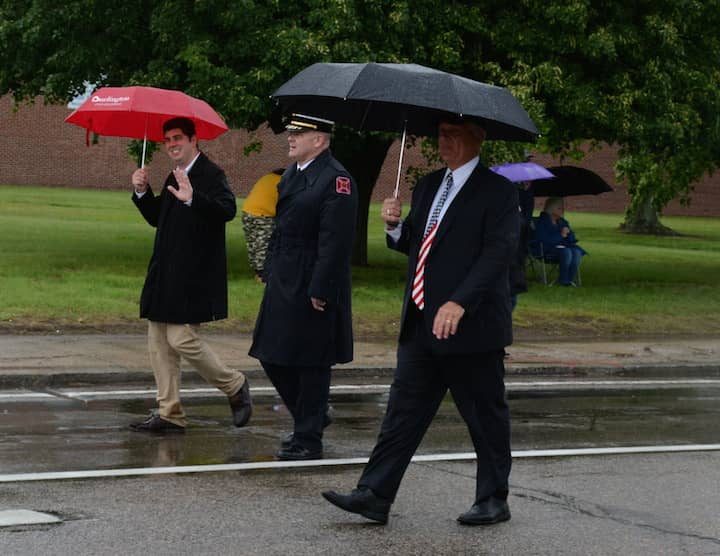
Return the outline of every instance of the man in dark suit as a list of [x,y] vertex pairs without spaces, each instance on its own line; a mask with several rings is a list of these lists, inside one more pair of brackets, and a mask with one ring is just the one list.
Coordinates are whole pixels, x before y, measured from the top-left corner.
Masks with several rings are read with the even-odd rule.
[[288,132],[289,157],[295,161],[285,172],[278,186],[279,195],[275,228],[271,237],[263,275],[266,286],[249,354],[258,359],[293,417],[294,425],[293,433],[284,439],[275,457],[282,460],[302,460],[322,458],[322,430],[329,424],[328,405],[331,365],[352,361],[353,354],[350,271],[351,254],[358,200],[357,188],[350,174],[330,153],[330,134],[333,122],[309,115],[293,114],[286,125]]
[[401,317],[397,367],[378,441],[356,487],[349,495],[326,490],[322,495],[335,506],[385,524],[401,479],[448,389],[468,428],[477,456],[477,473],[474,505],[457,519],[464,524],[492,524],[509,519],[508,480],[511,465],[509,413],[504,390],[504,347],[512,342],[508,270],[516,248],[518,229],[518,198],[515,186],[479,163],[478,153],[486,133],[477,123],[459,118],[439,123],[438,150],[447,167],[420,180],[414,190],[409,215],[402,221],[399,199],[385,199],[382,210],[389,246],[409,256],[407,281]]
[[242,427],[249,421],[252,408],[248,382],[241,372],[227,368],[199,335],[199,323],[227,318],[227,282],[225,226],[236,215],[236,202],[223,171],[199,151],[194,121],[186,118],[173,118],[163,125],[166,152],[176,167],[167,178],[159,196],[155,196],[149,185],[147,169],[141,168],[132,173],[133,202],[150,225],[157,228],[154,247],[140,301],[140,316],[149,320],[148,337],[150,357],[158,390],[157,395],[158,406],[145,421],[129,425],[133,431],[159,433],[184,432],[187,422],[179,397],[181,357],[185,358],[208,382],[227,394],[235,426]]

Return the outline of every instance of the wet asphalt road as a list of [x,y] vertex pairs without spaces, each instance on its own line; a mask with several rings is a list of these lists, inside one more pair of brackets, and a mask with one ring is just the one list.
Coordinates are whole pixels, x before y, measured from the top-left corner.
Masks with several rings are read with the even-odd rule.
[[[280,438],[291,429],[291,419],[268,384],[254,380],[252,388],[255,404],[251,425],[239,430],[232,426],[225,396],[210,388],[190,384],[183,392],[184,405],[191,421],[187,434],[161,436],[131,432],[126,424],[142,419],[153,405],[153,389],[140,385],[65,387],[40,391],[16,390],[0,391],[0,474],[218,464],[272,461]],[[512,419],[513,451],[623,446],[705,444],[718,442],[717,425],[720,420],[720,379],[666,379],[640,380],[508,380],[508,396]],[[325,458],[367,457],[373,445],[387,402],[387,383],[348,380],[334,385],[331,400],[334,422],[325,432]],[[444,402],[418,453],[443,454],[472,451],[469,437],[450,397]]]
[[[472,504],[475,468],[471,461],[430,461],[411,463],[386,527],[330,507],[318,494],[328,488],[351,489],[360,473],[360,465],[138,476],[134,477],[0,482],[0,510],[23,508],[59,516],[61,524],[0,526],[0,554],[13,556],[64,555],[368,555],[380,554],[419,555],[573,555],[720,554],[720,450],[677,453],[515,458],[511,478],[511,522],[483,528],[459,526],[454,519]],[[225,397],[199,385],[188,385],[183,397],[192,424],[186,434],[164,437],[130,432],[126,427],[153,406],[153,390],[146,385],[64,386],[54,389],[0,391],[0,477],[13,473],[225,464],[271,461],[281,435],[289,430],[290,420],[267,383],[252,381],[255,409],[250,427],[232,428]],[[720,379],[665,377],[639,380],[509,379],[508,394],[513,420],[513,450],[700,444],[718,443]],[[358,380],[336,385],[331,395],[334,423],[326,432],[326,458],[366,457],[373,445],[387,399],[387,384],[377,380],[372,386]],[[418,452],[425,455],[468,452],[471,444],[451,400],[447,398]]]

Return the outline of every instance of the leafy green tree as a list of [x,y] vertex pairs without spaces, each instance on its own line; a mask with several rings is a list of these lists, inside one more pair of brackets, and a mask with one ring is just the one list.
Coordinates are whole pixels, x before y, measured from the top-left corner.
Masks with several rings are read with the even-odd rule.
[[664,232],[657,215],[674,198],[688,203],[694,182],[717,168],[720,152],[720,38],[716,31],[720,18],[720,3],[716,0],[620,1],[520,2],[522,23],[503,16],[493,28],[493,43],[512,60],[514,79],[533,89],[532,97],[543,105],[543,148],[553,154],[571,154],[581,141],[619,145],[619,158],[616,168],[618,177],[627,181],[631,198],[624,225],[629,231]]
[[[419,63],[510,88],[530,113],[543,134],[537,148],[556,155],[573,156],[582,143],[619,145],[618,175],[627,180],[632,198],[625,221],[629,228],[659,229],[658,223],[643,225],[642,214],[657,214],[673,197],[689,198],[693,182],[717,166],[720,141],[717,26],[720,0],[635,0],[479,0],[307,0],[287,3],[277,0],[128,0],[122,2],[70,0],[60,4],[46,0],[0,0],[0,94],[12,93],[18,101],[42,95],[50,102],[64,101],[83,89],[85,81],[108,85],[143,84],[182,89],[206,99],[221,112],[231,126],[254,129],[269,117],[271,92],[297,71],[317,61],[375,61]],[[366,238],[367,203],[392,136],[343,132],[335,140],[335,151],[358,180],[365,209],[360,211],[358,237]],[[485,154],[488,162],[522,158],[523,145],[489,145]],[[358,243],[354,261],[365,262],[363,243]]]

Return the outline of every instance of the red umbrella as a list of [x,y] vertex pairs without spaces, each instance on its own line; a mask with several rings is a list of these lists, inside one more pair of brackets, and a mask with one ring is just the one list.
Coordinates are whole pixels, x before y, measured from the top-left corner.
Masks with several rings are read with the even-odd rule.
[[[98,89],[85,102],[66,118],[65,122],[77,125],[97,134],[155,141],[160,143],[164,140],[162,126],[165,121],[174,117],[185,117],[194,121],[198,139],[213,139],[229,129],[221,117],[206,102],[188,95],[180,91],[138,86],[131,87],[109,87]],[[143,165],[145,156],[145,145],[143,151]]]

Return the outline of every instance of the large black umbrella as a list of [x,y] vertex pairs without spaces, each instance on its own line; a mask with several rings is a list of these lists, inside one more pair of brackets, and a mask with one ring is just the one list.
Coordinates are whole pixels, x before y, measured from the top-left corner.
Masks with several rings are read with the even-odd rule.
[[371,63],[316,63],[302,70],[279,88],[272,96],[285,114],[302,111],[343,123],[360,130],[407,132],[416,135],[433,135],[437,133],[437,125],[441,116],[451,114],[476,117],[486,130],[487,138],[515,141],[534,141],[539,133],[525,110],[507,89],[415,64]]
[[556,177],[533,181],[532,189],[535,197],[560,197],[580,195],[596,195],[614,190],[601,176],[590,170],[575,166],[554,166],[547,169]]
[[525,110],[507,89],[478,82],[456,75],[414,64],[372,63],[316,63],[301,71],[280,87],[272,96],[282,113],[307,113],[351,126],[359,130],[403,132],[399,165],[397,189],[407,133],[417,135],[435,135],[440,118],[450,115],[472,117],[486,129],[487,138],[515,141],[534,141],[539,133]]

